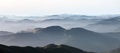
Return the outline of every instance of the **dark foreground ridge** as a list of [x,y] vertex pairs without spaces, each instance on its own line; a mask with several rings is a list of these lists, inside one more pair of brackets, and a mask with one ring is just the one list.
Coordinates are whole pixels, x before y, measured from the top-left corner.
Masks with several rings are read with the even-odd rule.
[[73,47],[65,45],[60,45],[50,44],[46,46],[42,47],[32,47],[28,46],[24,47],[14,46],[9,46],[1,45],[0,43],[0,53],[93,53],[91,52],[87,52]]

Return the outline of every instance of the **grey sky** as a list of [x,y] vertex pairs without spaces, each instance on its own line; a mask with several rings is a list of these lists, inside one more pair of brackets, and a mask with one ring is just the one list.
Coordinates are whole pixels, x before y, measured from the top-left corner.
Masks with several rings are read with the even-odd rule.
[[0,15],[41,15],[39,16],[43,15],[58,14],[80,14],[93,15],[97,15],[112,14],[120,14],[120,0],[0,0]]

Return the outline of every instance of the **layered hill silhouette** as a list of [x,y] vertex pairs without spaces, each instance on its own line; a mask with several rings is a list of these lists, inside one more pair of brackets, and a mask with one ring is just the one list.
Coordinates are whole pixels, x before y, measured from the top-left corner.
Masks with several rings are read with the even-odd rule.
[[111,32],[120,32],[120,24],[119,26],[120,22],[120,16],[116,16],[118,17],[113,17],[108,19],[104,19],[93,24],[91,24],[85,27],[88,29],[94,31],[103,33],[108,32],[106,33]]
[[29,47],[31,46],[24,47],[14,46],[10,46],[0,45],[0,53],[92,53],[94,52],[90,52],[84,51],[80,49],[69,46],[65,45],[61,45],[49,44],[49,45],[42,47]]
[[0,36],[0,43],[3,44],[9,45],[22,46],[44,46],[48,44],[54,43],[55,44],[64,44],[69,45],[74,47],[83,49],[87,51],[95,51],[95,52],[110,50],[116,48],[120,45],[120,41],[117,39],[113,38],[109,36],[106,36],[102,34],[98,33],[88,30],[81,28],[77,28],[65,29],[59,26],[49,26],[51,27],[41,28],[37,28],[30,31],[21,32],[10,35],[4,36]]

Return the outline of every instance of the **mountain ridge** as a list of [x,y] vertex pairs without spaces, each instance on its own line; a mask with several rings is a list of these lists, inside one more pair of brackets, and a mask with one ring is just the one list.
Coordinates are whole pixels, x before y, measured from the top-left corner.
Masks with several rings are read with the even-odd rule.
[[92,52],[87,52],[80,49],[69,46],[65,45],[60,45],[50,44],[44,47],[33,47],[29,46],[23,47],[15,46],[11,46],[1,45],[0,43],[0,53],[94,53]]
[[50,27],[42,28],[36,28],[36,31],[34,32],[35,31],[31,32],[22,32],[7,36],[2,36],[0,37],[1,41],[0,42],[4,44],[11,45],[26,46],[45,46],[43,45],[52,43],[59,44],[64,44],[76,47],[77,48],[81,48],[87,51],[102,51],[106,49],[107,50],[115,48],[118,46],[119,46],[120,42],[119,44],[120,41],[117,39],[107,36],[103,35],[99,33],[94,32],[83,28],[79,28],[65,29],[59,26],[48,26]]

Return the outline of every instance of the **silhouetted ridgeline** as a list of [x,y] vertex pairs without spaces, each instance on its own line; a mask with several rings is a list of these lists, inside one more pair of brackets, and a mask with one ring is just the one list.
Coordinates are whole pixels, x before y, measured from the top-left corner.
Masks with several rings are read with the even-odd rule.
[[[119,39],[114,38],[110,36],[106,36],[106,33],[105,35],[100,33],[95,32],[82,28],[76,28],[66,29],[60,26],[48,26],[50,27],[42,28],[36,28],[28,31],[24,31],[8,35],[9,34],[1,35],[0,38],[0,43],[3,44],[7,45],[22,46],[34,46],[32,47],[41,46],[45,46],[45,45],[53,43],[58,44],[63,44],[72,46],[77,48],[82,49],[86,51],[90,51],[99,52],[111,50],[119,47],[120,43]],[[4,34],[2,31],[1,34]]]
[[93,53],[91,52],[87,52],[73,47],[65,45],[61,45],[49,44],[49,45],[42,47],[29,47],[31,46],[24,47],[14,46],[10,46],[0,45],[0,53]]

